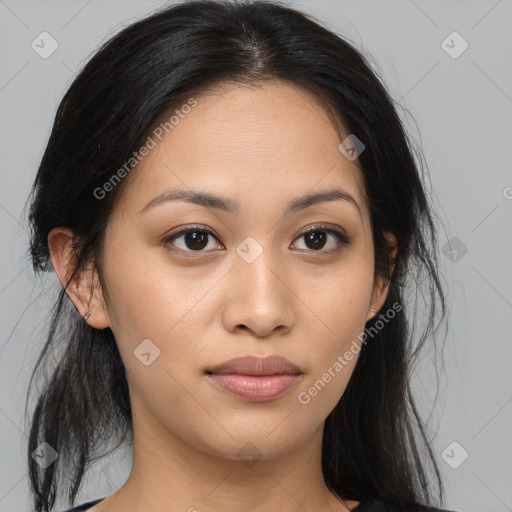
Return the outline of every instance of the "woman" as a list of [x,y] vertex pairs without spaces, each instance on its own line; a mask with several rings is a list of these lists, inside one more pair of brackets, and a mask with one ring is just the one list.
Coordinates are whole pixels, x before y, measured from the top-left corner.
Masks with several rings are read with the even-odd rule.
[[[36,511],[51,510],[60,489],[66,489],[73,504],[88,464],[106,453],[110,441],[133,441],[133,463],[128,480],[115,492],[72,509],[96,512],[133,511],[216,510],[415,511],[438,510],[444,495],[439,472],[410,390],[409,375],[417,352],[437,330],[436,314],[445,315],[445,300],[436,267],[437,245],[431,209],[409,141],[384,85],[357,49],[303,13],[276,3],[193,1],[169,7],[126,28],[101,47],[76,78],[61,102],[31,195],[31,254],[35,270],[54,270],[62,284],[47,341],[32,378],[46,361],[52,373],[40,392],[33,415],[29,447],[30,477]],[[430,297],[427,325],[416,342],[406,290],[427,282]],[[62,348],[57,364],[49,349]]]

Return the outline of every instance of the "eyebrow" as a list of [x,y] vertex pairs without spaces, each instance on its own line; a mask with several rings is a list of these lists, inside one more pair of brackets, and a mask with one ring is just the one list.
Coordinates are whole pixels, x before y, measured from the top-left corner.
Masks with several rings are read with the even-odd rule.
[[[153,198],[138,212],[142,214],[148,210],[160,204],[175,201],[183,201],[207,207],[225,211],[229,213],[237,213],[241,210],[238,202],[209,193],[200,192],[178,189],[174,189],[158,195]],[[330,189],[306,195],[305,195],[291,201],[287,206],[284,213],[285,215],[299,211],[320,203],[341,200],[347,202],[355,206],[362,218],[362,212],[359,205],[352,195],[347,192],[340,189]]]

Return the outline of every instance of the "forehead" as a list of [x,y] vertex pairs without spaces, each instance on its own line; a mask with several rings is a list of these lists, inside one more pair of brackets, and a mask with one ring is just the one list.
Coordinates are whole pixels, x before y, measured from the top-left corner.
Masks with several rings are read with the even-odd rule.
[[193,97],[193,102],[185,100],[181,105],[195,105],[181,108],[179,104],[161,115],[150,135],[152,148],[140,161],[129,178],[132,186],[128,187],[121,200],[123,207],[140,210],[154,195],[176,187],[192,190],[212,191],[251,207],[263,207],[264,203],[289,203],[290,199],[318,189],[341,187],[356,198],[363,211],[366,207],[363,177],[356,161],[350,161],[339,149],[340,142],[348,135],[341,124],[333,122],[333,116],[312,93],[290,83],[274,80],[256,85],[222,84]]

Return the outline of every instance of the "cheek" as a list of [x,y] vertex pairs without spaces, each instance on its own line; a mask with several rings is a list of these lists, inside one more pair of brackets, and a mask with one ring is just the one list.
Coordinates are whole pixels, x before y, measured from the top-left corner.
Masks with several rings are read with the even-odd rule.
[[322,277],[321,282],[314,287],[310,286],[311,292],[305,296],[312,309],[331,331],[331,335],[335,338],[348,332],[352,332],[358,328],[363,328],[369,311],[372,295],[374,274],[371,260],[366,261],[361,257],[359,261],[345,262],[329,274]]
[[339,399],[345,388],[357,362],[361,348],[361,340],[370,306],[373,282],[373,270],[371,266],[363,262],[338,273],[336,279],[331,280],[325,288],[312,297],[308,297],[308,304],[311,304],[316,317],[316,333],[312,329],[306,339],[310,340],[304,346],[312,371],[305,384],[307,387],[314,386],[309,394],[303,385],[300,391],[306,391],[309,398],[322,395],[317,401],[333,407]]
[[170,304],[173,296],[177,297],[176,290],[181,288],[178,282],[173,286],[173,270],[171,265],[166,266],[152,260],[152,255],[159,252],[153,248],[149,250],[136,236],[122,230],[122,225],[117,227],[114,235],[109,238],[105,250],[105,279],[114,315],[113,322],[123,325],[118,325],[123,331],[145,336],[156,335],[155,328],[158,327],[166,331],[172,326],[173,316],[176,310],[176,304]]
[[[188,368],[189,373],[202,349],[201,344],[206,339],[201,330],[207,316],[201,301],[204,291],[201,280],[196,279],[193,286],[180,270],[165,262],[148,259],[148,251],[134,249],[128,253],[118,250],[106,254],[111,258],[105,258],[105,283],[109,291],[110,305],[109,311],[112,328],[120,353],[128,373],[134,375],[134,384],[149,389],[154,385],[156,390],[169,388],[169,375],[165,374],[165,369],[179,376]],[[147,368],[140,356],[147,353],[146,359],[153,361]],[[160,375],[159,379],[153,380],[155,370]],[[165,385],[159,381],[163,378]]]

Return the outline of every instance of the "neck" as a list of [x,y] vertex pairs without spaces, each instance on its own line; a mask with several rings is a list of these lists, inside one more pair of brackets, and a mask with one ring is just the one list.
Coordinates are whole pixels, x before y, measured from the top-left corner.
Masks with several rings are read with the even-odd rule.
[[[132,401],[134,443],[133,462],[130,474],[124,485],[100,503],[101,511],[120,510],[164,512],[184,511],[193,512],[237,512],[242,508],[257,512],[272,510],[287,512],[306,510],[346,512],[348,508],[328,490],[322,477],[321,460],[321,450],[323,422],[305,443],[292,452],[280,455],[259,453],[254,445],[239,443],[249,454],[245,457],[235,454],[230,458],[216,454],[207,446],[202,449],[171,432],[146,411],[139,410]],[[344,501],[352,509],[358,502]]]

